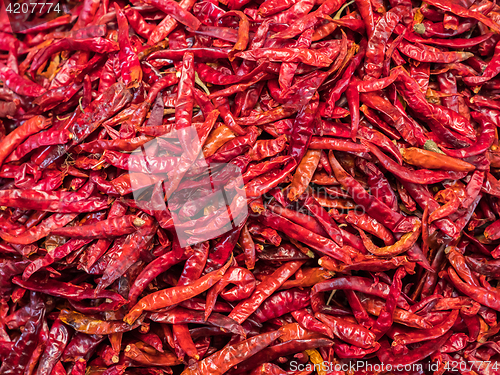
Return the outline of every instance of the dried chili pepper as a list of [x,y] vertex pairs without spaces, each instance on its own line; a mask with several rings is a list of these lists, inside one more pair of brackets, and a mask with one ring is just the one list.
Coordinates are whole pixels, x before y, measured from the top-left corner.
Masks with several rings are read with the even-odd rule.
[[76,374],[173,373],[284,374],[292,360],[311,365],[356,359],[396,366],[435,361],[440,375],[451,360],[486,375],[474,362],[495,360],[499,350],[495,340],[498,291],[490,279],[498,278],[500,194],[497,128],[499,121],[499,11],[494,2],[433,0],[423,5],[405,0],[314,1],[310,0],[222,1],[222,5],[200,0],[148,0],[142,5],[125,1],[110,7],[107,1],[87,0],[80,4],[63,3],[63,16],[33,12],[28,19],[7,13],[12,29],[0,32],[0,146],[0,356],[4,373]]

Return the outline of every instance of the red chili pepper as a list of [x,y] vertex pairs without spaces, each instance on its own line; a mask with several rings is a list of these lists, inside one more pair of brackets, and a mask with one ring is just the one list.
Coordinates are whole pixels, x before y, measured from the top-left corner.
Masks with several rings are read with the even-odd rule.
[[39,339],[39,333],[42,328],[46,311],[45,304],[38,294],[34,293],[30,293],[30,313],[31,317],[27,322],[22,333],[15,343],[12,350],[2,363],[0,370],[1,372],[10,373],[19,373],[24,371],[29,364],[30,359],[33,352],[37,346]]
[[[111,9],[106,1],[86,0],[81,5],[67,4],[64,16],[48,19],[42,11],[28,20],[10,20],[17,33],[0,32],[0,49],[5,52],[0,70],[4,88],[0,89],[0,238],[0,355],[3,373],[77,373],[142,373],[282,373],[286,358],[305,364],[333,363],[335,357],[398,364],[435,361],[441,374],[447,360],[463,364],[494,359],[497,351],[494,341],[498,293],[489,280],[498,276],[500,194],[497,128],[500,118],[498,102],[498,7],[488,1],[478,4],[434,0],[415,9],[408,0],[358,0],[349,4],[336,0],[265,1],[255,4],[246,0],[221,2],[227,9],[206,1],[147,1],[145,6],[124,2]],[[41,309],[47,310],[47,318],[33,319]],[[68,326],[77,329],[71,340],[67,336]]]
[[32,97],[37,97],[45,93],[46,89],[36,83],[24,78],[17,73],[13,70],[5,66],[0,66],[0,77],[5,83],[5,85],[17,94]]
[[142,216],[144,224],[136,231],[126,237],[122,247],[119,252],[116,253],[114,258],[110,263],[104,273],[97,287],[98,291],[102,290],[124,274],[139,258],[140,254],[139,250],[144,247],[149,245],[159,225],[153,222],[151,218],[145,214]]
[[364,348],[369,348],[375,346],[375,335],[362,326],[356,325],[340,318],[337,318],[323,314],[318,313],[314,316],[320,320],[331,328],[335,336],[351,344]]
[[193,297],[199,294],[221,279],[233,260],[231,259],[225,266],[218,270],[206,275],[189,285],[176,287],[159,291],[156,293],[140,300],[130,311],[124,318],[124,322],[134,322],[145,309],[149,311],[169,306],[182,301]]
[[388,11],[378,22],[374,28],[372,33],[369,38],[366,53],[365,70],[370,77],[377,79],[381,76],[384,57],[384,49],[387,42],[394,29],[408,10],[405,6],[400,5]]
[[228,346],[218,352],[196,364],[188,367],[185,371],[185,375],[192,374],[203,374],[209,371],[219,374],[223,374],[232,367],[243,361],[247,358],[260,351],[269,345],[281,335],[278,331],[274,331],[253,337],[236,344]]
[[264,301],[267,298],[285,282],[303,263],[302,261],[291,261],[275,271],[271,277],[257,287],[250,298],[240,302],[232,311],[229,316],[240,324],[248,318]]
[[465,172],[443,171],[432,171],[424,169],[411,172],[404,167],[400,166],[382,153],[377,147],[367,142],[366,145],[376,156],[386,169],[391,171],[402,180],[404,180],[412,183],[423,184],[437,183],[446,179],[458,179],[463,178]]
[[129,30],[127,18],[119,6],[115,2],[115,9],[118,26],[118,39],[120,50],[118,56],[120,62],[121,74],[125,84],[128,86],[135,86],[142,78],[142,70],[139,61],[135,52],[133,51],[130,39],[128,34]]
[[311,247],[317,251],[349,264],[360,255],[353,250],[345,253],[332,241],[324,237],[318,235],[280,216],[266,210],[259,218],[264,224],[272,227],[278,230],[284,230],[285,227],[292,228],[293,232],[290,233],[290,237],[297,241],[299,241]]

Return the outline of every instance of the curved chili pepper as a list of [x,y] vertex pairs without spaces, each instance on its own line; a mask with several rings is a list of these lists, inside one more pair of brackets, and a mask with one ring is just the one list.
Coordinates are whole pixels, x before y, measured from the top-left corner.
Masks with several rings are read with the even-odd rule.
[[197,352],[197,350],[191,337],[189,331],[187,324],[174,324],[172,327],[172,331],[176,340],[178,341],[181,348],[188,356],[193,358],[199,361],[200,358]]
[[[248,371],[260,365],[265,362],[273,361],[280,357],[289,355],[301,351],[323,347],[329,347],[334,343],[330,340],[325,338],[314,338],[316,339],[293,340],[281,343],[267,348],[261,351],[249,359],[246,360],[239,365],[237,371]],[[237,374],[236,370],[228,373],[231,374]]]
[[288,290],[275,293],[263,302],[253,315],[258,322],[262,323],[288,313],[305,307],[309,305],[310,301],[309,291],[305,290],[305,291],[298,289],[288,289]]
[[322,253],[328,255],[347,264],[353,263],[351,261],[360,255],[352,251],[346,253],[342,252],[340,248],[332,241],[324,237],[318,235],[280,216],[266,210],[259,218],[260,221],[269,226],[278,230],[284,230],[285,227],[289,229],[293,228],[291,233],[289,232],[290,237],[305,244]]
[[28,96],[33,97],[37,97],[45,93],[46,89],[36,83],[21,76],[15,71],[5,66],[0,66],[0,76],[5,83],[6,86],[16,93],[20,95]]
[[355,200],[356,202],[364,207],[369,215],[373,216],[374,219],[378,220],[390,229],[395,230],[403,224],[403,216],[392,210],[373,196],[366,193],[361,185],[353,178],[345,172],[336,159],[332,151],[330,151],[329,156],[330,163],[334,171],[336,178]]
[[231,258],[230,261],[223,267],[204,276],[192,283],[186,286],[175,287],[158,291],[143,298],[134,306],[124,318],[124,321],[130,324],[136,320],[144,310],[149,311],[158,309],[169,306],[196,296],[209,288],[214,284],[221,279],[229,267],[232,260]]
[[259,285],[257,287],[253,292],[252,296],[240,302],[233,310],[230,314],[229,317],[241,324],[245,320],[275,291],[290,277],[297,271],[304,262],[302,261],[291,261],[278,268],[272,275]]
[[[207,306],[205,312],[206,317],[210,316],[212,310],[215,305],[216,300],[219,293],[226,300],[232,302],[248,298],[251,295],[255,288],[255,279],[249,271],[238,267],[229,268],[229,269],[218,283],[207,292]],[[235,284],[236,286],[228,290],[223,290],[230,284]]]
[[297,167],[296,171],[292,180],[288,194],[288,199],[292,201],[296,200],[306,189],[310,182],[319,162],[321,151],[315,150],[308,150],[302,159]]
[[375,346],[375,335],[362,326],[356,325],[342,319],[320,313],[316,313],[315,316],[325,324],[331,328],[335,336],[351,344],[364,348],[369,348]]
[[26,280],[34,273],[39,270],[46,267],[70,254],[70,253],[79,249],[84,246],[90,242],[90,240],[75,239],[67,242],[63,245],[58,247],[44,257],[35,260],[24,270],[23,275],[23,279]]
[[428,184],[440,182],[447,179],[457,180],[464,177],[465,172],[443,171],[433,171],[422,169],[415,171],[411,171],[404,167],[400,166],[382,153],[375,145],[365,142],[366,145],[370,150],[379,160],[383,165],[385,169],[389,170],[402,180],[418,184]]
[[[311,297],[321,292],[337,289],[342,289],[353,290],[383,298],[385,298],[389,293],[389,285],[380,282],[376,284],[372,283],[369,279],[353,276],[348,277],[343,277],[322,281],[314,286],[311,291]],[[397,303],[399,307],[404,308],[409,307],[405,299],[399,298]]]
[[295,169],[297,164],[294,159],[291,159],[282,170],[278,170],[274,169],[264,174],[253,179],[245,185],[245,191],[248,197],[255,198],[260,196],[268,192],[287,179],[290,173]]
[[366,60],[364,65],[366,73],[371,77],[377,79],[381,76],[384,57],[384,47],[396,26],[403,17],[408,8],[402,5],[400,5],[388,11],[378,22],[374,27],[373,32],[368,41],[366,52]]
[[329,337],[333,338],[333,332],[330,327],[318,320],[311,314],[305,309],[300,309],[294,311],[291,313],[294,319],[305,329],[315,332],[323,334]]
[[449,189],[445,189],[437,194],[435,198],[437,202],[446,203],[438,209],[433,212],[429,215],[428,222],[430,223],[434,221],[445,217],[455,212],[459,208],[460,204],[459,200],[456,193]]
[[184,375],[195,374],[203,374],[207,372],[213,372],[221,375],[234,366],[268,346],[280,336],[279,330],[267,333],[261,334],[236,344],[228,346],[218,352],[196,364],[188,367],[183,373]]
[[145,214],[142,217],[145,224],[136,231],[126,236],[123,246],[120,250],[110,262],[98,284],[97,289],[99,291],[110,285],[113,282],[125,273],[140,257],[139,249],[149,244],[153,237],[159,225],[156,223],[152,223],[152,219]]
[[159,312],[150,314],[150,319],[159,323],[182,324],[192,323],[212,325],[242,336],[246,336],[245,330],[241,325],[237,324],[234,320],[229,318],[224,315],[216,313],[212,313],[209,318],[205,320],[204,312],[184,309],[185,308],[176,307],[173,309],[169,310],[165,313],[161,313]]
[[[431,328],[433,325],[428,322],[422,317],[413,313],[408,312],[407,310],[401,309],[396,307],[393,318],[395,322],[411,327],[418,328]],[[382,310],[385,305],[385,301],[371,297],[363,296],[360,300],[364,308],[372,315],[379,316]]]
[[494,139],[494,134],[496,126],[493,120],[488,116],[484,114],[475,112],[471,114],[475,120],[481,125],[481,134],[476,143],[473,145],[464,149],[453,150],[441,147],[444,152],[449,156],[454,157],[463,158],[480,154],[487,150],[492,144]]
[[407,251],[412,248],[415,243],[418,239],[420,235],[420,230],[421,226],[419,222],[413,229],[413,231],[402,236],[397,242],[392,245],[381,248],[377,248],[365,234],[361,230],[360,233],[361,237],[366,248],[369,252],[377,256],[390,257],[398,255]]
[[451,170],[459,172],[469,172],[475,169],[475,167],[469,163],[465,162],[465,161],[439,154],[435,152],[417,148],[405,148],[401,150],[405,162],[409,164],[423,168],[432,169],[438,169]]
[[26,231],[19,235],[15,236],[10,235],[6,233],[1,233],[0,236],[4,240],[14,244],[22,244],[24,245],[33,243],[46,236],[55,228],[63,226],[67,224],[73,220],[78,214],[54,214],[41,222],[40,224]]
[[327,232],[330,238],[336,242],[339,246],[343,246],[343,242],[342,233],[335,222],[331,217],[316,200],[313,196],[307,194],[307,197],[304,203],[307,209],[311,212],[318,222],[322,225],[323,229]]
[[245,263],[248,269],[251,270],[255,268],[256,257],[255,244],[246,224],[242,229],[239,242],[244,251],[245,257]]
[[430,340],[423,345],[417,350],[412,351],[406,355],[396,358],[393,354],[389,352],[389,345],[386,340],[381,343],[381,347],[377,355],[381,361],[395,366],[400,365],[405,365],[415,363],[419,361],[433,353],[436,349],[440,347],[448,340],[451,335],[451,332],[450,332],[434,340]]
[[457,274],[452,268],[448,268],[447,273],[451,281],[456,288],[479,303],[498,311],[499,307],[497,301],[497,292],[495,291],[476,286],[471,286],[462,281]]
[[18,146],[29,137],[34,134],[46,128],[51,125],[51,121],[46,119],[41,116],[35,116],[30,119],[26,121],[19,127],[10,133],[0,141],[1,150],[0,155],[0,165],[4,162],[11,152],[15,150],[17,146]]
[[491,260],[473,257],[466,257],[465,259],[468,265],[473,271],[478,273],[484,275],[496,278],[500,272],[498,270],[498,260]]

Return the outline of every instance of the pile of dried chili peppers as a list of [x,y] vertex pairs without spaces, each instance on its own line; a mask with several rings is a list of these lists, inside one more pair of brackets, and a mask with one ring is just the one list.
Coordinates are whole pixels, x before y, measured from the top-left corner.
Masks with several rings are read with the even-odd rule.
[[[500,6],[489,0],[214,0],[151,0],[133,1],[85,0],[60,4],[60,13],[1,15],[0,46],[0,374],[52,375],[171,374],[298,374],[499,374],[500,248]],[[357,362],[356,371],[345,365]]]

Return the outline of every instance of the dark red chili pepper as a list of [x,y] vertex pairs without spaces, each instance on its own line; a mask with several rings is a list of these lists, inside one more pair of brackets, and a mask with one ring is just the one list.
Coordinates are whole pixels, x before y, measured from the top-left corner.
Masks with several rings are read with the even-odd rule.
[[[403,216],[392,210],[373,196],[367,194],[359,183],[353,178],[345,172],[336,159],[332,151],[329,154],[329,159],[337,179],[355,200],[355,201],[366,209],[368,214],[373,216],[374,219],[378,220],[387,227],[392,230],[397,230],[398,227],[405,226]],[[370,146],[374,148],[376,146]]]
[[264,301],[267,298],[283,284],[289,277],[293,275],[304,262],[302,261],[291,261],[277,269],[270,278],[266,279],[266,281],[258,285],[251,296],[247,299],[240,302],[232,311],[229,316],[240,324],[248,318]]
[[262,323],[290,312],[300,309],[309,305],[310,303],[309,290],[289,289],[289,290],[278,292],[274,294],[270,297],[254,312],[253,316],[257,321]]
[[[385,298],[389,293],[389,286],[380,282],[376,283],[373,283],[368,279],[360,277],[351,276],[349,277],[336,278],[331,280],[326,280],[315,285],[312,289],[312,296],[321,292],[336,289],[344,289],[353,290],[383,298]],[[407,307],[408,305],[402,297],[399,297],[397,305],[403,308]]]
[[28,365],[32,354],[37,346],[39,339],[39,333],[42,327],[46,311],[44,302],[37,293],[30,293],[30,318],[27,322],[22,333],[17,340],[12,350],[2,363],[0,368],[0,372],[8,374],[9,373],[14,374],[24,372]]
[[344,252],[332,241],[324,237],[318,235],[305,228],[269,211],[265,211],[259,218],[261,222],[277,230],[285,230],[285,228],[291,229],[290,237],[311,247],[317,251],[349,264],[360,255],[353,250],[349,252]]
[[[19,14],[8,14],[14,31],[0,32],[0,73],[4,86],[0,91],[0,254],[0,354],[3,373],[182,373],[282,373],[288,362],[317,365],[338,358],[398,364],[435,362],[442,373],[446,362],[492,361],[499,350],[494,342],[498,293],[489,279],[498,277],[500,194],[497,126],[500,122],[498,85],[500,16],[495,2],[433,0],[416,8],[407,0],[359,0],[349,3],[337,0],[221,1],[226,8],[201,0],[147,0],[144,6],[124,1],[110,9],[107,1],[89,0],[63,6],[67,15],[54,18],[41,11],[25,21]],[[34,304],[46,309],[47,318],[37,320],[37,335],[32,334]],[[72,338],[55,335],[71,328],[77,329]]]
[[334,335],[342,340],[359,347],[368,348],[375,346],[375,335],[362,326],[356,325],[340,318],[336,318],[325,314],[317,313],[316,317],[331,328]]
[[0,76],[5,85],[17,94],[32,97],[37,97],[45,93],[46,89],[36,83],[24,78],[18,74],[13,70],[5,66],[0,66]]
[[144,213],[141,220],[145,222],[138,230],[126,236],[125,241],[122,247],[115,255],[108,265],[97,287],[98,291],[102,290],[124,274],[140,257],[140,249],[149,245],[153,238],[154,234],[158,228],[159,224],[153,222],[151,218]]
[[494,121],[490,117],[486,115],[481,113],[473,112],[472,115],[475,120],[481,125],[481,134],[476,143],[473,145],[464,149],[453,150],[442,147],[442,150],[449,156],[460,158],[463,158],[480,154],[484,152],[492,145],[494,138],[494,134],[496,126]]
[[120,48],[118,56],[120,62],[121,74],[125,84],[129,86],[135,86],[142,78],[142,69],[136,54],[133,50],[129,36],[129,27],[127,19],[117,3],[115,3],[115,9],[118,26],[118,40]]
[[375,26],[372,33],[369,37],[366,53],[365,65],[364,65],[366,73],[371,77],[376,79],[381,76],[384,58],[384,52],[385,46],[394,29],[408,10],[405,6],[400,5],[395,7],[386,13],[378,22]]

